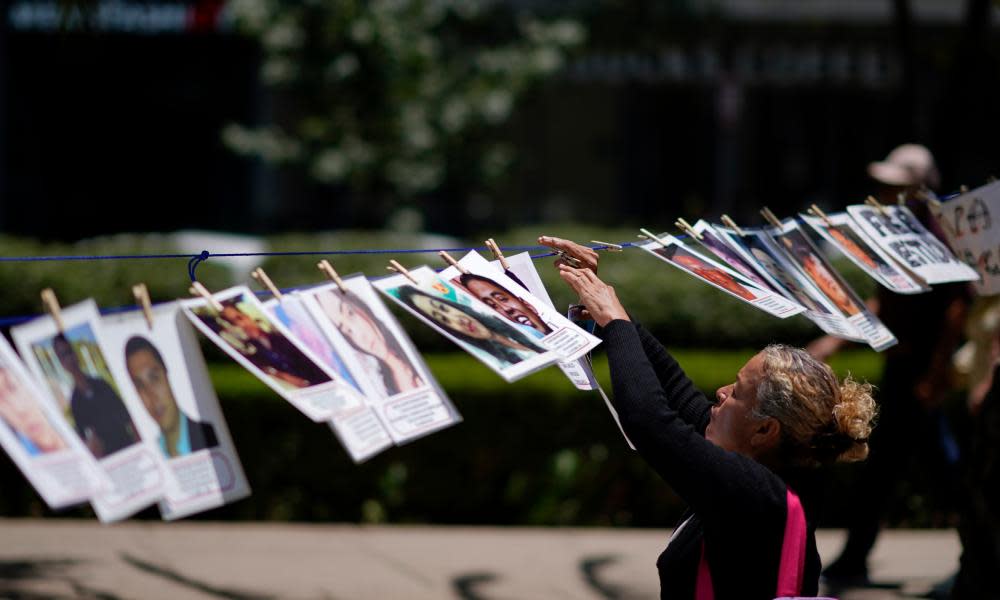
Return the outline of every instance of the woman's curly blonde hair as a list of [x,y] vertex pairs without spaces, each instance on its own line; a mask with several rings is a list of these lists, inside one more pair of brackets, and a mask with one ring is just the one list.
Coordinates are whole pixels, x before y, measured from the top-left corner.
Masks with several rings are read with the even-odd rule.
[[793,464],[812,465],[829,464],[834,462],[863,460],[868,454],[868,438],[874,426],[877,410],[870,384],[856,381],[848,376],[840,383],[829,366],[817,360],[802,349],[774,344],[763,349],[763,375],[757,390],[757,405],[753,412],[755,417],[773,417],[782,425],[782,450]]

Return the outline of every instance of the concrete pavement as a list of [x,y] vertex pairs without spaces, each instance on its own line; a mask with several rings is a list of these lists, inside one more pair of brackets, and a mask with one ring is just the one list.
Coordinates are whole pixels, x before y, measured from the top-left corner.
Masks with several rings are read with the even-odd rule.
[[[134,521],[108,526],[85,520],[0,520],[0,598],[31,600],[46,598],[157,599],[218,599],[253,600],[275,598],[343,599],[364,598],[568,599],[655,598],[659,592],[654,562],[669,536],[669,530],[336,525],[190,522],[164,523]],[[873,579],[899,585],[893,588],[841,592],[841,600],[887,600],[921,592],[956,569],[959,545],[954,531],[903,531],[883,533],[872,560]],[[843,532],[829,530],[818,533],[818,545],[825,562],[833,558],[843,541]]]

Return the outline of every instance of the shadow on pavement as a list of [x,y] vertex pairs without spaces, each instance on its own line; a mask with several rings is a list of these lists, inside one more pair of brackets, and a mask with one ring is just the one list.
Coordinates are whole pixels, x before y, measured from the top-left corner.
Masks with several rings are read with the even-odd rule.
[[148,562],[125,553],[120,553],[120,558],[128,564],[142,571],[168,580],[178,584],[203,593],[227,600],[271,600],[273,596],[261,594],[256,594],[238,590],[213,586],[207,583],[190,578],[171,569]]
[[497,574],[486,572],[475,572],[457,576],[452,579],[452,586],[459,598],[463,600],[485,600],[486,596],[482,595],[478,589],[481,584],[492,582],[498,579]]
[[[0,596],[6,600],[51,600],[55,598],[77,598],[97,600],[121,600],[119,596],[112,593],[94,589],[83,584],[69,575],[68,570],[79,565],[84,561],[69,559],[41,559],[39,560],[24,560],[0,561]],[[62,595],[55,594],[51,591],[39,592],[30,590],[31,582],[58,582],[66,584],[73,592]]]
[[645,596],[629,589],[625,586],[603,582],[599,577],[601,568],[619,562],[619,557],[615,555],[599,555],[601,556],[585,557],[579,562],[579,569],[587,585],[601,598],[609,600],[627,600],[635,598],[644,598]]

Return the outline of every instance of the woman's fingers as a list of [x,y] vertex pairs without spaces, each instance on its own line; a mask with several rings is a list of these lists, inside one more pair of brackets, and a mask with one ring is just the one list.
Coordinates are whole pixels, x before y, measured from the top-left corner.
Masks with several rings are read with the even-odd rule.
[[[582,264],[576,266],[578,266],[596,271],[599,259],[598,254],[592,249],[574,242],[560,238],[548,236],[539,236],[538,242],[555,250],[575,259]],[[561,257],[556,262],[556,266],[566,263]]]

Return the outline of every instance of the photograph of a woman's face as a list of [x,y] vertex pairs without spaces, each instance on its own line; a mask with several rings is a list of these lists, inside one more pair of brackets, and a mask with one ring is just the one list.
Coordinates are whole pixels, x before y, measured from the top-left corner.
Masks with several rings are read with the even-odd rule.
[[654,249],[654,252],[687,271],[692,273],[730,292],[747,301],[753,301],[756,297],[752,291],[743,285],[728,273],[714,266],[678,245],[669,245],[663,248]]
[[67,448],[66,442],[62,439],[44,413],[36,398],[31,393],[9,366],[0,363],[0,419],[11,431],[28,454],[33,456]]
[[[545,348],[517,327],[493,314],[481,311],[470,304],[466,305],[436,293],[423,290],[410,285],[404,285],[387,291],[416,313],[422,316],[467,349],[487,361],[499,371],[528,359],[547,352]],[[453,287],[451,292],[460,297]]]
[[406,354],[401,344],[385,322],[377,317],[367,303],[352,291],[329,288],[316,293],[315,298],[323,313],[351,346],[370,380],[378,387],[381,394],[386,397],[416,389],[426,384],[416,367]]

